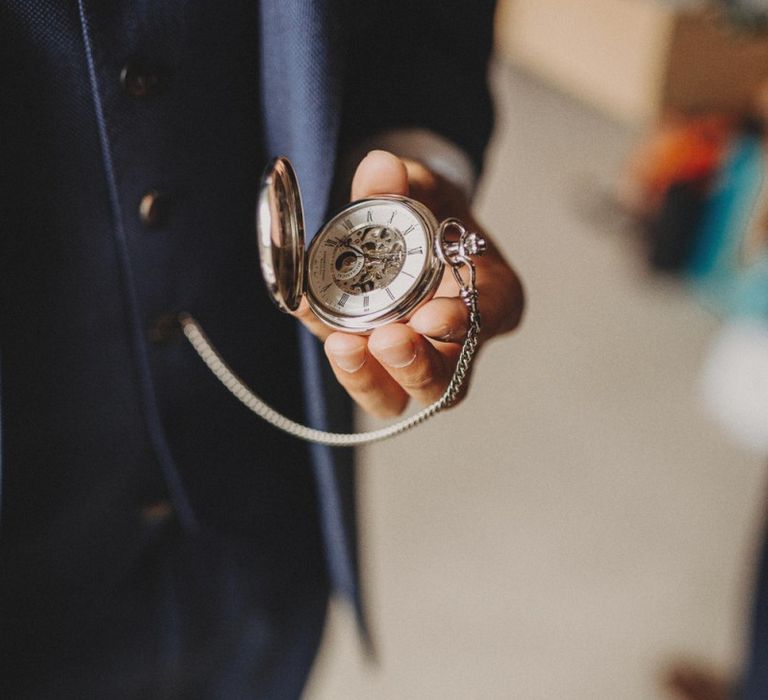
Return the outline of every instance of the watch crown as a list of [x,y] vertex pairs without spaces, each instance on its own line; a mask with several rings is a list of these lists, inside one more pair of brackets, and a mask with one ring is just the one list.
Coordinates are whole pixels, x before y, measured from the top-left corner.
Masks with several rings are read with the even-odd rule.
[[[438,232],[438,240],[436,248],[438,254],[443,263],[456,267],[469,263],[468,256],[479,256],[486,252],[487,246],[485,239],[479,234],[468,230],[458,219],[450,218],[441,223]],[[450,241],[446,238],[448,230],[455,230],[458,234],[458,240]]]
[[464,248],[469,255],[482,255],[487,251],[487,245],[485,239],[475,232],[466,232],[462,237],[462,243]]

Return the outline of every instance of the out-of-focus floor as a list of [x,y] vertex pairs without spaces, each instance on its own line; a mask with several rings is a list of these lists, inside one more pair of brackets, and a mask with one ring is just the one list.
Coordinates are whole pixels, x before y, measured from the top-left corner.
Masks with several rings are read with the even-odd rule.
[[349,611],[335,605],[308,700],[506,699],[541,700],[645,700],[661,698],[657,675],[666,662],[680,655],[710,660],[727,669],[736,665],[741,650],[753,552],[762,514],[766,459],[739,451],[702,414],[696,394],[700,363],[719,325],[677,286],[647,277],[625,232],[613,222],[583,215],[586,194],[610,182],[633,138],[632,133],[502,65],[494,70],[500,122],[479,201],[479,214],[526,279],[529,301],[526,321],[518,334],[487,346],[478,365],[471,395],[462,407],[407,435],[363,451],[361,475],[362,543],[371,618],[379,649],[379,665],[368,665],[361,657]]

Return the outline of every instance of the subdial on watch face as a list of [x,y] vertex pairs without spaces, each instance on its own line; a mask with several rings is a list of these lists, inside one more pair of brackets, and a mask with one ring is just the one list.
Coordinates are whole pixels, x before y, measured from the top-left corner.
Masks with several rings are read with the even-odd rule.
[[355,295],[359,295],[388,287],[401,271],[406,256],[405,241],[399,231],[388,226],[371,224],[355,230],[343,237],[338,246],[334,264],[333,276],[338,287],[344,291]]

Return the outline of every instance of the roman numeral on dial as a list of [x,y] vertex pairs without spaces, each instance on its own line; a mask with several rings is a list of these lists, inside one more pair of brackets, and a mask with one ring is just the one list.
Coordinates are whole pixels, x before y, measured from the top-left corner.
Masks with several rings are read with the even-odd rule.
[[366,219],[367,222],[372,222],[373,220],[372,213],[369,209],[367,212]]
[[390,288],[387,287],[385,290],[390,299],[393,300],[395,299],[394,295]]
[[414,225],[410,225],[402,234],[403,236],[407,236],[410,233],[415,229]]
[[353,229],[353,224],[351,220],[349,219],[345,219],[342,223],[345,228],[349,231]]
[[345,293],[340,297],[340,298],[337,303],[338,306],[343,308],[348,300],[350,295]]
[[413,255],[417,254],[419,255],[423,254],[423,248],[420,246],[408,250],[407,253],[409,255]]

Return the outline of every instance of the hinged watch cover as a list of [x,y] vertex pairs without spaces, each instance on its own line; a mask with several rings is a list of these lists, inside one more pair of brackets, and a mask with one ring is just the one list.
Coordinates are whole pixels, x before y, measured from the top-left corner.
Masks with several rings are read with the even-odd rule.
[[296,310],[304,294],[305,274],[304,266],[305,254],[303,208],[295,171],[286,157],[277,157],[268,165],[263,174],[257,204],[256,225],[261,271],[270,296],[280,309],[287,312]]

